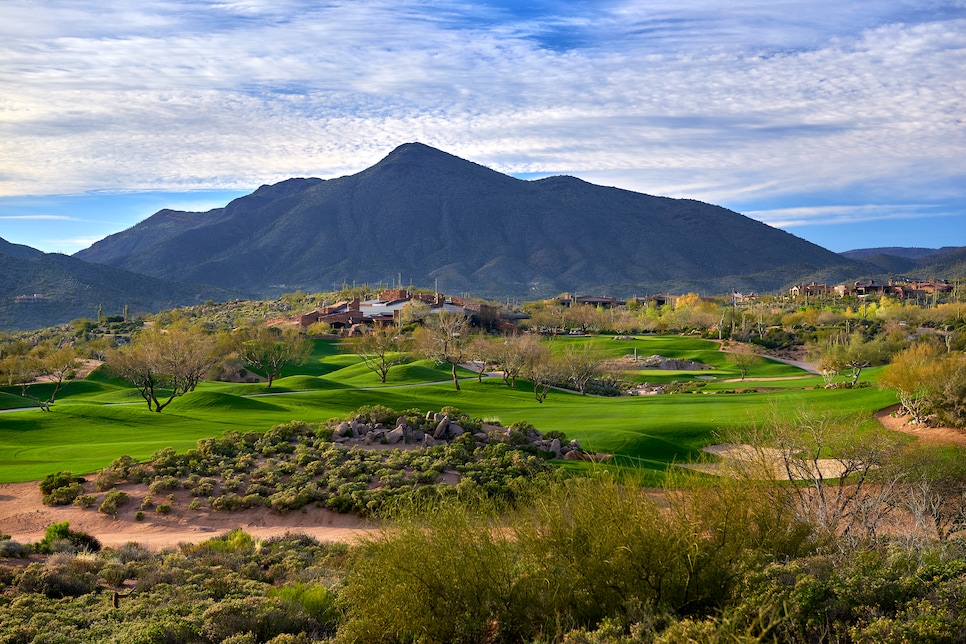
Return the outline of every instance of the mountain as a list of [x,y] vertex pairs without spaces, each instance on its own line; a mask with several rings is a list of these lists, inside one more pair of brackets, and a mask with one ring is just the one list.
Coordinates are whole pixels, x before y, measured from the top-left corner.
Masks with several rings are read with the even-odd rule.
[[902,258],[916,261],[928,257],[942,254],[955,249],[957,247],[945,247],[937,249],[931,248],[907,247],[882,247],[878,248],[857,249],[843,252],[840,254],[851,259],[862,260],[872,257],[882,255]]
[[936,249],[909,247],[897,247],[862,249],[846,251],[842,255],[866,265],[868,273],[880,277],[898,276],[925,279],[953,279],[966,277],[966,247],[949,247]]
[[67,322],[78,317],[96,318],[101,305],[105,315],[121,315],[127,305],[131,313],[153,312],[206,299],[224,298],[227,294],[209,287],[201,288],[172,283],[105,265],[89,263],[64,254],[47,254],[27,246],[13,244],[0,239],[0,323],[0,329],[8,331],[33,329]]
[[441,290],[493,297],[540,297],[570,291],[622,294],[693,290],[707,293],[777,289],[808,274],[850,275],[861,269],[857,263],[787,233],[718,206],[692,200],[657,197],[588,183],[566,175],[531,181],[520,180],[418,143],[401,145],[375,165],[359,173],[330,180],[294,179],[261,188],[222,207],[201,214],[164,210],[133,227],[98,242],[74,257],[174,281],[212,284],[229,290],[244,289],[267,295],[298,288],[309,291],[328,290],[346,283],[394,283],[400,278],[424,287],[438,283]]

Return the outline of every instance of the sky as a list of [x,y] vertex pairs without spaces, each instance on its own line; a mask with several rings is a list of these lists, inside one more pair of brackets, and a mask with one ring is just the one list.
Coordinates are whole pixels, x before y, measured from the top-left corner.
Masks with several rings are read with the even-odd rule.
[[966,246],[966,0],[585,0],[390,0],[196,0],[3,0],[0,28],[0,238],[51,252],[73,253],[164,208],[207,211],[264,185],[294,177],[334,178],[364,170],[402,143],[418,141],[522,179],[566,173],[597,184],[721,205],[838,252],[854,248]]

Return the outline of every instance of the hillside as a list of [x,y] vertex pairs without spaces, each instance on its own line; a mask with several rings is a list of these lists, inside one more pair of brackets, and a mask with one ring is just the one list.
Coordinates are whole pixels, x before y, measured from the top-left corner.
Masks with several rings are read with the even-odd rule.
[[789,234],[723,208],[691,200],[658,197],[590,184],[572,177],[557,176],[535,181],[519,180],[421,144],[402,145],[377,164],[357,174],[330,180],[294,179],[262,188],[223,207],[204,213],[161,212],[76,254],[77,258],[175,281],[212,284],[230,290],[244,288],[271,295],[287,290],[323,291],[346,283],[411,282],[420,285],[438,284],[442,290],[485,296],[541,297],[564,291],[600,291],[615,294],[692,290],[722,293],[734,289],[768,291],[817,271],[842,276],[856,272],[858,264]]
[[927,279],[953,279],[966,277],[966,247],[955,247],[949,246],[937,249],[892,247],[888,248],[861,249],[846,251],[842,255],[866,265],[869,273],[884,278],[897,275]]
[[0,316],[0,330],[27,330],[66,322],[79,317],[96,318],[99,306],[103,305],[104,315],[120,315],[127,305],[131,313],[156,311],[210,298],[223,298],[226,294],[215,289],[184,286],[104,265],[90,263],[62,254],[46,254],[30,247],[12,244],[0,239]]

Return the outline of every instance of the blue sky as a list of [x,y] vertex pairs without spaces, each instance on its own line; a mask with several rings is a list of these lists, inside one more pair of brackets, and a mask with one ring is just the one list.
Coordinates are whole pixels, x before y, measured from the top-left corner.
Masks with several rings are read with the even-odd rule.
[[363,170],[404,142],[419,141],[516,177],[573,174],[593,183],[720,204],[837,251],[865,247],[966,245],[966,8],[965,0],[813,0],[489,1],[394,0],[309,2],[300,0],[104,0],[88,4],[70,0],[4,0],[0,30],[0,237],[51,252],[75,252],[162,209],[208,210],[263,185],[295,176],[337,177]]

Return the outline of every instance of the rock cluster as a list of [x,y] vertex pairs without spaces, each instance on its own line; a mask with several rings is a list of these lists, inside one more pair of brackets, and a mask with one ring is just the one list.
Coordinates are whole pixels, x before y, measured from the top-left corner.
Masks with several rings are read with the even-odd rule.
[[[360,414],[350,420],[343,421],[334,427],[331,441],[335,443],[348,446],[394,445],[398,446],[429,447],[448,443],[467,434],[466,430],[447,414],[429,411],[424,418],[413,424],[406,416],[399,416],[391,429],[382,423],[372,422]],[[473,442],[479,447],[494,443],[507,442],[522,445],[530,445],[542,451],[553,453],[554,457],[569,460],[596,460],[593,455],[585,453],[577,439],[564,442],[558,437],[547,438],[537,429],[517,430],[483,423],[472,435]]]

